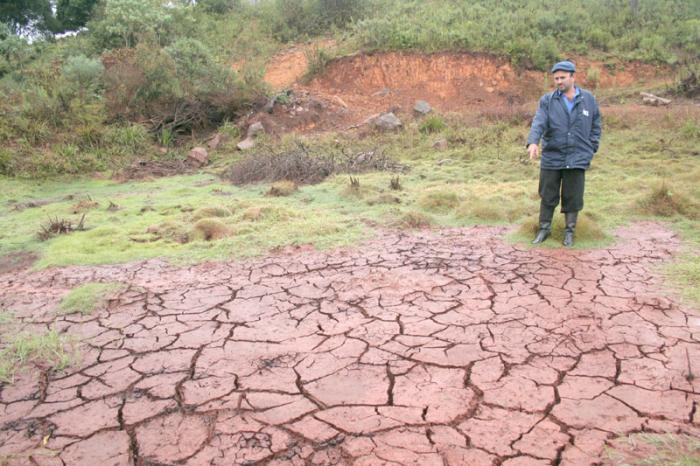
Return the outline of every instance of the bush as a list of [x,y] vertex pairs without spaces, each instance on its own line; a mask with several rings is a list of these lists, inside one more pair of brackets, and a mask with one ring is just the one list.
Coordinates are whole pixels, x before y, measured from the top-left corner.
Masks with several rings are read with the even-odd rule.
[[431,134],[439,132],[444,130],[447,126],[443,118],[437,115],[430,115],[422,121],[419,127],[419,131],[424,134]]
[[96,19],[89,25],[93,38],[97,41],[101,48],[124,47],[134,47],[142,37],[149,36],[157,38],[159,33],[164,30],[173,18],[159,0],[106,0],[103,9]]
[[106,71],[106,103],[109,116],[113,119],[124,119],[134,121],[148,121],[152,132],[167,130],[172,134],[186,133],[196,129],[215,126],[228,119],[235,119],[242,107],[260,94],[260,84],[251,86],[241,83],[227,66],[220,65],[214,61],[209,51],[202,43],[192,39],[182,39],[165,48],[152,43],[139,44],[135,49],[124,49],[113,51],[105,57]]

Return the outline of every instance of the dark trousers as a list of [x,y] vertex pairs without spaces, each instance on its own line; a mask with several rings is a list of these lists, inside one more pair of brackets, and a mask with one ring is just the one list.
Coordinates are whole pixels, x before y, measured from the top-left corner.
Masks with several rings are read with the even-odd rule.
[[545,212],[549,212],[549,220],[551,221],[551,214],[559,203],[561,196],[561,213],[577,212],[583,209],[584,204],[583,200],[585,180],[585,170],[581,169],[564,169],[560,170],[540,169],[539,192],[541,200],[541,215]]

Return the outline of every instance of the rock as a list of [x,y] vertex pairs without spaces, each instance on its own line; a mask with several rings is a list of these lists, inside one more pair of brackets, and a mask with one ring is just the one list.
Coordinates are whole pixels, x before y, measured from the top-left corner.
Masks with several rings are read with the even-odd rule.
[[245,150],[253,148],[255,146],[255,142],[253,138],[251,137],[247,137],[247,138],[243,140],[237,144],[237,149],[241,150]]
[[237,144],[237,150],[246,150],[251,148],[255,146],[255,137],[260,133],[264,133],[265,130],[261,122],[255,122],[250,125],[247,131],[246,138]]
[[334,94],[333,99],[337,104],[338,104],[344,108],[348,109],[348,106],[339,96],[335,95]]
[[264,107],[264,111],[268,113],[273,113],[274,107],[275,104],[277,100],[277,96],[272,96],[268,101]]
[[439,150],[446,150],[448,147],[448,140],[443,138],[438,140],[433,143],[432,147]]
[[438,167],[439,166],[451,164],[453,162],[452,159],[443,159],[437,162]]
[[413,110],[417,113],[420,114],[425,115],[431,112],[432,111],[432,107],[425,101],[421,100],[417,100],[415,103]]
[[247,138],[251,138],[262,132],[266,132],[261,122],[255,122],[250,125],[247,131],[246,139]]
[[202,147],[195,147],[189,152],[188,157],[188,161],[192,162],[198,166],[202,166],[207,164],[209,160],[208,153],[206,149]]
[[207,144],[210,150],[216,150],[219,146],[221,143],[222,139],[221,134],[217,133],[214,137],[209,140]]
[[393,112],[389,112],[379,116],[373,120],[373,125],[377,128],[381,130],[387,131],[391,131],[396,130],[402,127],[402,123],[399,119]]

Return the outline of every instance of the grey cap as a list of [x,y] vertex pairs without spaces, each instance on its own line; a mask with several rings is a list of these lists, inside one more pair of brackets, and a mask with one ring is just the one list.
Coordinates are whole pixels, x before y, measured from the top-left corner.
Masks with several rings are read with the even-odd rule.
[[552,67],[551,72],[552,73],[559,71],[575,72],[576,70],[575,64],[572,62],[567,60],[565,61],[561,61],[557,63]]

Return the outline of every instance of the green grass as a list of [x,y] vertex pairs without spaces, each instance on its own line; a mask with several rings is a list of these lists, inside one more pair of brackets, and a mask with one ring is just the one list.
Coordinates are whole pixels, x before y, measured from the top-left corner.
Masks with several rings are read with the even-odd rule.
[[700,464],[700,439],[695,438],[688,435],[676,434],[655,434],[639,433],[616,439],[614,446],[607,451],[608,457],[612,460],[613,464],[635,466],[696,466]]
[[[377,234],[384,228],[402,228],[416,224],[448,227],[489,224],[517,225],[511,240],[529,246],[538,210],[537,184],[539,167],[524,158],[523,142],[529,129],[521,123],[498,122],[471,127],[448,115],[441,136],[449,140],[448,150],[433,150],[434,137],[420,132],[420,120],[409,121],[400,134],[378,134],[359,139],[353,134],[329,134],[304,141],[323,149],[341,146],[352,153],[379,148],[411,168],[401,175],[401,190],[390,190],[391,172],[359,173],[360,189],[351,189],[346,174],[333,176],[316,185],[304,185],[281,196],[269,196],[271,185],[266,183],[237,187],[207,173],[120,184],[104,179],[26,181],[0,178],[0,255],[19,250],[33,251],[40,256],[35,268],[76,264],[121,263],[159,256],[181,264],[264,254],[275,247],[308,243],[322,249],[356,244]],[[605,128],[603,143],[587,175],[585,206],[577,232],[576,248],[608,246],[616,228],[641,219],[661,220],[680,233],[684,243],[682,254],[666,268],[669,277],[691,302],[700,302],[697,257],[700,250],[700,232],[695,208],[700,195],[700,158],[695,155],[700,142],[694,134],[686,137],[688,122],[698,117],[698,109],[690,106],[670,110],[667,116],[624,113],[624,106],[604,111],[604,120],[613,122]],[[42,242],[35,237],[40,225],[50,217],[67,218],[76,223],[80,215],[71,213],[77,202],[88,197],[99,204],[86,211],[85,229]],[[668,193],[681,207],[671,211],[649,209],[649,200],[662,201]],[[208,237],[197,221],[216,219],[227,233]],[[238,153],[219,151],[213,170],[220,170],[241,157]],[[13,206],[30,200],[47,202],[39,207],[16,210]],[[556,222],[554,236],[541,247],[560,247]],[[118,210],[107,210],[110,201],[120,206]],[[658,189],[665,184],[674,186],[669,192]]]
[[46,369],[61,370],[74,362],[77,356],[67,337],[58,334],[54,329],[42,334],[21,333],[14,337],[10,338],[0,351],[0,382],[12,382],[17,372],[30,365],[35,365]]
[[63,298],[59,306],[59,314],[79,314],[88,315],[99,309],[107,304],[107,300],[121,288],[121,284],[111,283],[88,283],[73,289]]

